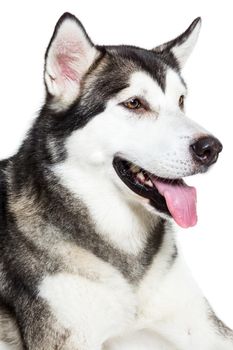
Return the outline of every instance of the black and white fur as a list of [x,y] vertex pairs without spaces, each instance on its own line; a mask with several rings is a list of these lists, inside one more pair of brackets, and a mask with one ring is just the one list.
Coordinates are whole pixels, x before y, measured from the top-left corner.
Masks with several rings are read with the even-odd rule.
[[[208,132],[188,118],[178,104],[179,97],[187,94],[187,88],[181,76],[181,70],[196,42],[201,24],[200,19],[195,20],[187,30],[176,39],[152,50],[147,50],[130,46],[94,46],[82,25],[73,15],[64,14],[58,23],[45,56],[45,68],[46,100],[41,112],[16,155],[0,163],[0,349],[67,350],[163,349],[168,350],[233,350],[233,333],[215,315],[192,278],[184,262],[175,241],[171,219],[152,208],[146,199],[132,192],[118,177],[112,165],[114,155],[120,154],[157,176],[174,179],[179,178],[203,171],[193,160],[189,149],[190,142]],[[139,113],[126,109],[121,103],[134,96],[139,96],[148,102],[149,110]]]

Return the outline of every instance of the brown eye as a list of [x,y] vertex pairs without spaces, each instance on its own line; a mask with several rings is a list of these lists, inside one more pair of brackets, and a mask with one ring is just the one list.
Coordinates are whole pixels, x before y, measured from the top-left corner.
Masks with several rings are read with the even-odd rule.
[[184,107],[184,97],[185,99],[184,95],[181,95],[179,99],[179,106],[182,110]]
[[133,98],[123,103],[124,106],[129,109],[141,109],[139,108],[143,107],[141,101],[137,98]]

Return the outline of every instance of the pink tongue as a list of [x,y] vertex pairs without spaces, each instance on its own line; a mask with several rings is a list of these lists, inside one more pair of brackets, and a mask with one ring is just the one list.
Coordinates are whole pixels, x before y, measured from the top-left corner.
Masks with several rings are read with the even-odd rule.
[[160,194],[164,196],[167,204],[167,206],[170,212],[177,224],[184,228],[187,228],[193,226],[197,223],[196,202],[196,189],[185,184],[186,183],[178,184],[171,184],[160,181],[157,178],[152,179],[154,184],[158,190]]

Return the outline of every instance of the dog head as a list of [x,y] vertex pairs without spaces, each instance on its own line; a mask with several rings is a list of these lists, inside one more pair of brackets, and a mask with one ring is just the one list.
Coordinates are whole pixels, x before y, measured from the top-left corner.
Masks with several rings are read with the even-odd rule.
[[[195,189],[186,185],[182,179],[183,177],[206,171],[217,159],[222,147],[221,143],[203,128],[186,117],[185,110],[187,87],[181,75],[181,71],[197,40],[201,24],[200,18],[196,19],[185,32],[173,40],[150,50],[129,46],[97,46],[93,44],[82,25],[73,15],[64,14],[58,22],[46,53],[45,68],[45,82],[47,91],[46,110],[46,124],[49,128],[48,145],[57,171],[66,164],[66,176],[80,181],[83,188],[94,188],[91,183],[97,188],[99,183],[104,184],[99,191],[114,191],[126,200],[138,202],[147,208],[164,217],[172,216],[181,227],[188,227],[196,224],[196,211],[195,207],[196,197]],[[62,142],[64,147],[63,158],[59,160],[59,146]],[[66,181],[67,185],[72,182]]]

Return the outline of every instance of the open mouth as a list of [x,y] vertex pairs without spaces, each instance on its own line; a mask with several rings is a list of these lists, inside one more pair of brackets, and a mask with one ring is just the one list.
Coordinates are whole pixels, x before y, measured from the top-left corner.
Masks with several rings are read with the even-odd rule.
[[161,178],[143,169],[131,162],[116,156],[113,160],[113,167],[120,178],[130,189],[138,195],[149,200],[150,205],[160,212],[173,217],[177,224],[184,228],[190,227],[195,225],[197,221],[196,206],[196,189],[185,184],[185,182],[181,179],[167,179]]

